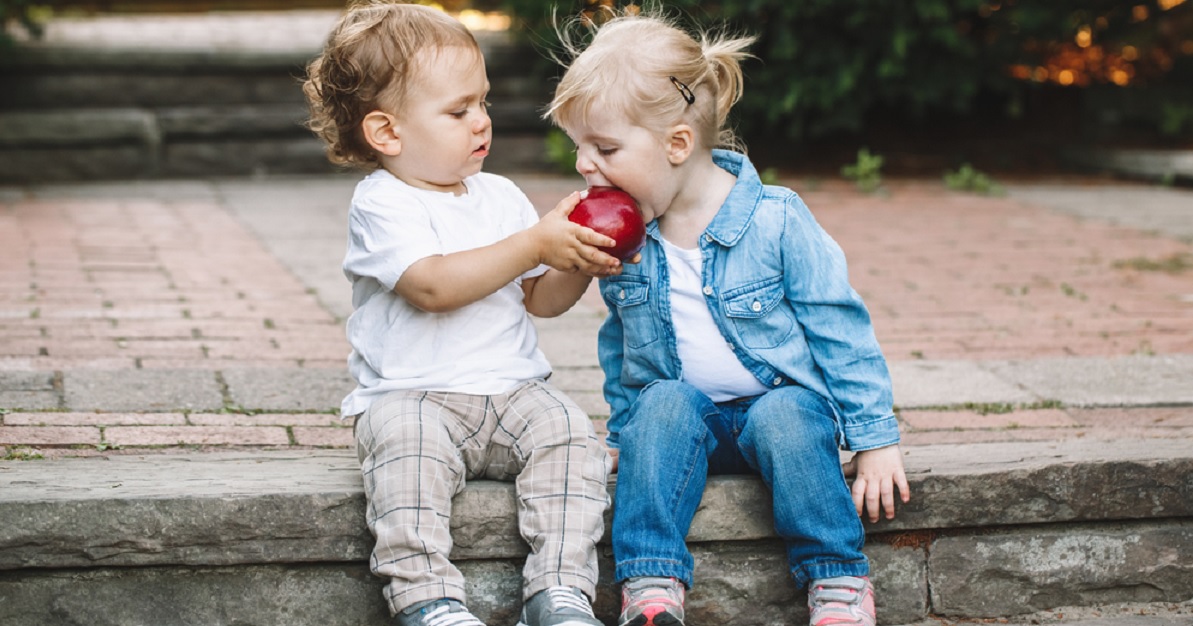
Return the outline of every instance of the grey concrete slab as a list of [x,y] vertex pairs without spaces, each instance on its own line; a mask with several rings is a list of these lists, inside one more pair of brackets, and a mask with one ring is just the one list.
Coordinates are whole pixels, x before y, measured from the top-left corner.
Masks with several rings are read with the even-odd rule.
[[951,360],[934,361],[894,361],[889,363],[896,407],[903,409],[956,406],[967,404],[1026,404],[1041,400],[1038,396],[988,370],[980,362]]
[[48,372],[0,371],[0,409],[50,410],[60,408],[60,393],[54,387],[54,373]]
[[355,388],[355,383],[344,368],[236,368],[221,370],[231,404],[244,409],[278,412],[338,411],[344,397]]
[[165,411],[215,411],[224,407],[223,394],[212,371],[171,369],[155,370],[69,370],[63,373],[63,382],[66,409],[77,411],[146,412]]
[[566,367],[599,367],[597,348],[597,337],[600,326],[604,319],[604,311],[596,311],[582,302],[568,312],[556,318],[535,318],[534,322],[539,336],[540,347],[552,365],[557,368]]
[[1072,358],[990,362],[984,365],[1000,377],[1024,388],[1042,399],[1055,400],[1070,406],[1136,406],[1186,404],[1193,403],[1193,355],[1165,355],[1161,356],[1132,356],[1105,358]]
[[1163,187],[1145,184],[1081,185],[1043,182],[1039,183],[1009,185],[1007,189],[1011,197],[1032,204],[1041,205],[1080,217],[1100,220],[1148,231],[1152,231],[1193,242],[1193,190]]
[[345,319],[352,313],[351,286],[341,270],[347,239],[347,213],[354,188],[360,177],[356,172],[337,175],[294,177],[273,177],[252,181],[225,179],[215,183],[226,207],[244,223],[284,265],[315,293],[323,306],[339,318]]

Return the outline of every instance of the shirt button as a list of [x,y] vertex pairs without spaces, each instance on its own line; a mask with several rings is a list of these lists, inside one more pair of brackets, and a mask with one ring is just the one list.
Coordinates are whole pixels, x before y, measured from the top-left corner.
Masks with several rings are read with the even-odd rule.
[[706,242],[710,242],[713,240],[712,239],[711,235],[705,234],[704,237],[703,237]]
[[731,342],[727,342],[727,345],[730,350],[731,351],[735,351],[736,349],[735,345]]
[[620,290],[618,294],[618,298],[622,300],[626,299],[626,293],[624,290]]
[[773,386],[779,386],[783,381],[781,377],[776,377],[772,382]]
[[711,296],[713,292],[712,288],[709,286],[705,286],[702,291],[703,291],[704,295],[709,296]]
[[759,301],[754,301],[751,306],[751,309],[755,312],[760,312],[762,307]]

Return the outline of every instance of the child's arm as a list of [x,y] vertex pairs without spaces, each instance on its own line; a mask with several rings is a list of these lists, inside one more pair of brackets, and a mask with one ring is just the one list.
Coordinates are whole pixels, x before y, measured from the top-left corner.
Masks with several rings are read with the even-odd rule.
[[878,522],[880,508],[884,510],[886,519],[893,519],[895,515],[894,491],[897,487],[902,503],[910,502],[910,494],[899,445],[895,445],[858,452],[844,466],[845,475],[855,477],[851,490],[857,512],[860,518],[868,509],[870,522]]
[[[402,275],[395,286],[395,292],[413,305],[425,311],[437,313],[453,311],[490,295],[528,271],[543,264],[564,272],[581,272],[585,274],[568,275],[569,280],[549,281],[549,286],[564,289],[562,294],[545,294],[539,297],[555,307],[571,298],[569,307],[582,295],[591,275],[606,275],[616,271],[620,262],[595,247],[613,245],[612,239],[568,221],[566,217],[579,201],[578,191],[562,200],[553,211],[532,227],[488,246],[442,255],[426,257],[412,264]],[[530,301],[528,296],[527,307],[533,314]]]

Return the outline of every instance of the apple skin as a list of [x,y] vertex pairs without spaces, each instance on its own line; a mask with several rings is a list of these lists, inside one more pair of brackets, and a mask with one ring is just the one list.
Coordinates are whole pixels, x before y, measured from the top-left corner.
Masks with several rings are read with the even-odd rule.
[[568,217],[570,221],[590,228],[615,240],[616,245],[599,248],[622,261],[630,259],[642,249],[645,243],[645,226],[636,203],[630,195],[614,187],[599,186],[589,188],[586,197],[580,201]]

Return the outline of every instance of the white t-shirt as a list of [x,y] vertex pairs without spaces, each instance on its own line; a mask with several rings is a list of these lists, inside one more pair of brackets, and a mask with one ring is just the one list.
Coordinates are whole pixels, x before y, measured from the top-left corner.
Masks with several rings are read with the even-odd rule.
[[677,350],[681,365],[681,379],[697,388],[715,402],[722,402],[765,393],[770,389],[759,382],[741,363],[733,352],[733,347],[724,339],[714,321],[702,292],[702,258],[700,249],[682,249],[663,239],[663,245],[670,277],[670,308],[676,335]]
[[380,168],[357,184],[349,213],[348,249],[342,268],[353,285],[354,312],[347,321],[347,336],[352,348],[347,367],[359,386],[344,399],[341,409],[344,417],[364,412],[373,400],[391,391],[411,389],[489,395],[503,393],[528,380],[548,377],[551,368],[538,346],[536,330],[524,306],[521,280],[541,275],[548,269],[542,265],[479,301],[448,313],[429,313],[416,308],[392,291],[402,274],[417,260],[490,245],[535,224],[539,218],[530,200],[507,178],[481,172],[464,180],[467,191],[463,196],[414,188]]

